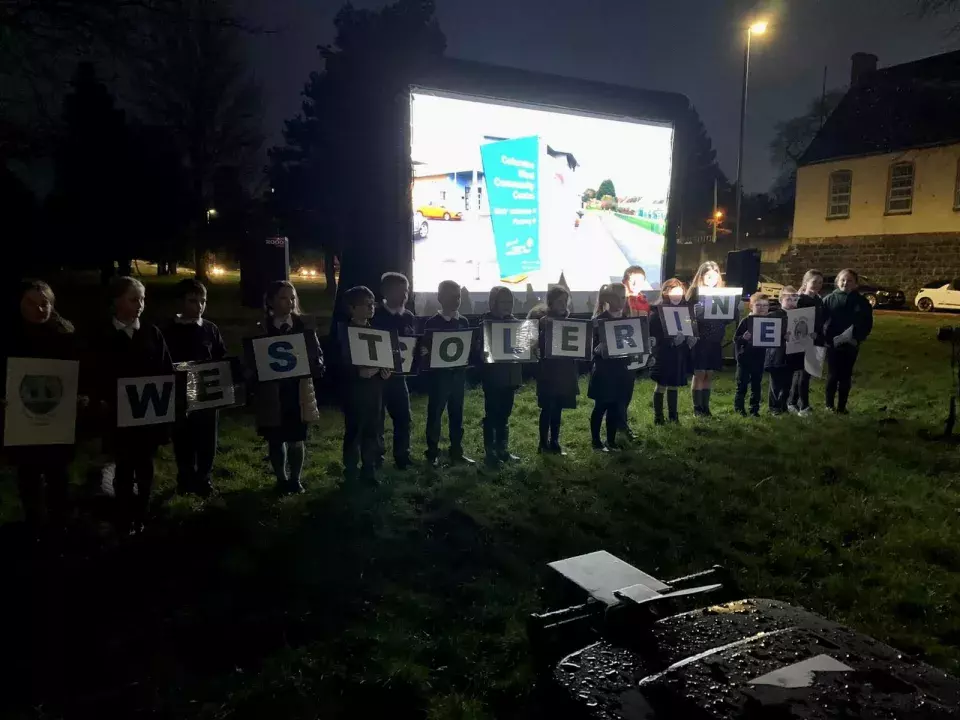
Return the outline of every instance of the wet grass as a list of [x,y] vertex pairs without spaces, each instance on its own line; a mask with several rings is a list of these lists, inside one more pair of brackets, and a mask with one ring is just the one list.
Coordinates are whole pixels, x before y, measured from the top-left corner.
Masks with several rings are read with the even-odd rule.
[[[795,602],[882,639],[952,672],[960,671],[960,530],[960,458],[955,447],[921,440],[921,431],[940,429],[951,389],[948,348],[934,341],[937,318],[883,314],[861,355],[850,416],[743,420],[732,413],[732,372],[722,374],[714,395],[715,421],[694,422],[685,396],[680,427],[652,426],[649,382],[639,382],[631,418],[642,439],[628,452],[600,457],[589,449],[587,400],[563,417],[567,459],[540,458],[535,453],[537,409],[532,385],[521,390],[513,420],[514,449],[524,462],[499,473],[473,469],[387,473],[377,490],[341,487],[338,480],[341,416],[331,407],[311,434],[305,497],[277,499],[251,416],[239,412],[224,417],[217,473],[220,495],[206,502],[170,496],[174,470],[169,448],[162,450],[155,522],[147,536],[106,550],[82,534],[64,560],[38,562],[19,544],[12,482],[0,481],[0,551],[5,559],[2,588],[7,620],[0,663],[10,689],[0,701],[0,715],[18,717],[331,718],[335,717],[524,718],[537,714],[524,623],[528,613],[544,608],[541,592],[548,560],[604,548],[659,576],[675,576],[719,562],[733,576],[734,592]],[[230,318],[221,311],[231,289],[213,293],[210,316],[222,320],[236,343],[257,314]],[[466,446],[479,457],[482,396],[472,389],[467,399]],[[414,451],[422,451],[424,398],[414,399]],[[164,287],[150,287],[155,307],[166,303]],[[99,510],[84,503],[85,518]]]

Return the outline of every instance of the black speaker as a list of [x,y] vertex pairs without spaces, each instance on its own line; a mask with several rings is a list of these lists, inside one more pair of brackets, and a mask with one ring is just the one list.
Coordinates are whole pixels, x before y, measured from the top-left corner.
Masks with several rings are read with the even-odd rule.
[[729,287],[742,287],[745,296],[752,295],[759,288],[761,259],[761,252],[757,249],[747,249],[739,251],[732,251],[728,253],[726,262],[725,285]]
[[242,255],[240,266],[241,275],[240,279],[242,302],[245,307],[262,308],[264,294],[268,285],[276,280],[289,280],[289,240],[285,237],[269,237],[250,242]]

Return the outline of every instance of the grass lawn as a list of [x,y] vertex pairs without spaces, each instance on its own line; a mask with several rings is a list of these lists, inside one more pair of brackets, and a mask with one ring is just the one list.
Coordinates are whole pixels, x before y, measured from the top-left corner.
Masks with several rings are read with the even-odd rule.
[[[589,400],[563,417],[568,459],[536,456],[536,401],[532,385],[522,388],[512,422],[515,452],[525,461],[501,473],[464,469],[387,474],[376,491],[338,486],[342,417],[331,407],[311,434],[305,496],[279,500],[249,414],[224,415],[216,481],[222,493],[208,501],[171,497],[174,474],[170,448],[162,450],[154,523],[145,537],[104,550],[81,538],[66,558],[50,566],[34,562],[18,542],[13,482],[0,478],[0,548],[6,618],[0,664],[8,689],[0,698],[0,717],[103,717],[252,718],[530,718],[537,714],[525,635],[525,617],[546,607],[540,595],[548,560],[604,548],[656,575],[670,577],[722,563],[736,580],[730,592],[792,601],[879,638],[954,673],[960,671],[960,531],[960,458],[957,448],[920,439],[920,432],[940,429],[951,389],[948,349],[933,337],[944,318],[883,314],[860,357],[850,416],[746,420],[732,413],[732,371],[721,374],[714,397],[715,421],[694,422],[688,395],[681,398],[682,425],[657,429],[652,423],[649,382],[639,382],[631,416],[642,440],[628,452],[600,457],[589,450]],[[224,286],[211,291],[210,317],[223,322],[234,348],[257,313],[223,313],[235,290]],[[480,457],[482,396],[475,388],[467,397],[466,447]],[[414,399],[414,451],[423,450],[425,399]],[[149,286],[148,309],[169,308],[169,286]],[[79,318],[66,300],[95,293],[64,293],[60,304],[65,316]],[[310,310],[323,308],[319,292],[303,294]]]

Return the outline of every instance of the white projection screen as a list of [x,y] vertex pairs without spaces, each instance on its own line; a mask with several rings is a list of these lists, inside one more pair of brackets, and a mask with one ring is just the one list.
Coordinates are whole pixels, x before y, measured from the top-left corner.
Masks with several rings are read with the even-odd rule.
[[670,182],[674,132],[670,125],[593,115],[584,112],[459,95],[413,87],[410,102],[414,261],[413,278],[418,312],[429,312],[437,284],[450,278],[466,289],[467,312],[485,312],[489,290],[497,284],[513,289],[518,309],[542,298],[549,286],[560,283],[571,289],[574,312],[587,312],[601,285],[620,280],[628,265],[643,267],[651,290],[659,288]]

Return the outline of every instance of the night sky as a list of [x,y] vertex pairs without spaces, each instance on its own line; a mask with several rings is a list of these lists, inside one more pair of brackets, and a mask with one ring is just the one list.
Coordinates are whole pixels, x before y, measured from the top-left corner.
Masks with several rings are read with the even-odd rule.
[[[845,86],[849,81],[850,55],[858,50],[879,55],[881,68],[958,48],[960,37],[947,35],[952,22],[949,18],[916,19],[913,0],[771,0],[760,5],[754,0],[613,0],[595,4],[578,0],[437,0],[437,15],[448,42],[447,54],[455,57],[642,88],[682,92],[693,102],[707,126],[725,173],[733,180],[735,171],[743,45],[742,29],[758,8],[769,8],[770,30],[754,44],[750,91],[744,182],[747,191],[766,191],[777,174],[767,155],[774,122],[802,113],[810,100],[820,94],[824,67],[828,67],[828,88]],[[282,120],[298,112],[299,94],[309,72],[320,67],[315,46],[333,41],[332,20],[342,0],[246,0],[249,15],[281,32],[253,40],[254,67],[263,86],[267,105],[264,129],[270,145],[281,141]],[[356,0],[355,7],[379,8],[388,3]]]

